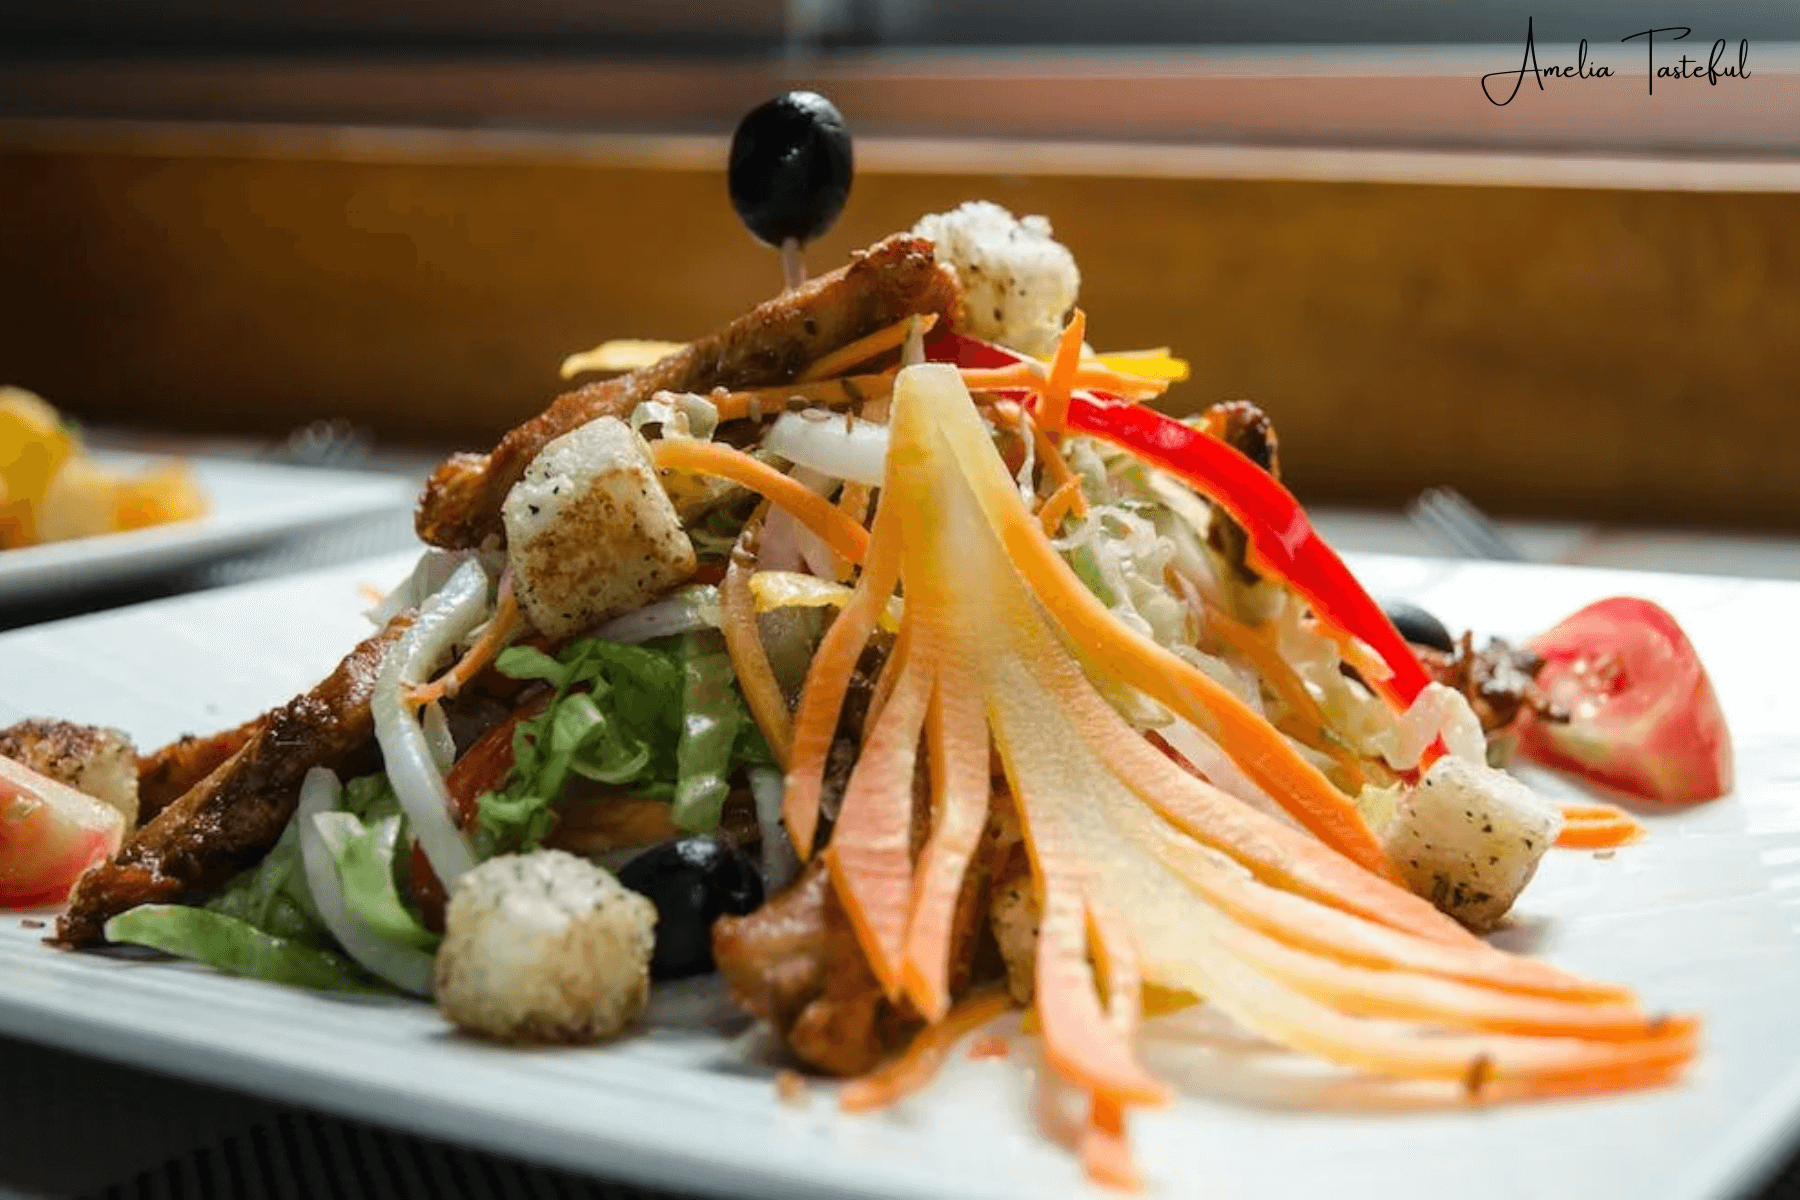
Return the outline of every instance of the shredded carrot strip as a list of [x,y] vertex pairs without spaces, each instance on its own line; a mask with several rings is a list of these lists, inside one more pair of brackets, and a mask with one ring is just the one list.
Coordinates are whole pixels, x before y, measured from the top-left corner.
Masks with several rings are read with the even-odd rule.
[[817,405],[838,408],[859,404],[891,392],[894,376],[890,373],[870,375],[844,376],[831,379],[731,391],[716,389],[705,397],[715,407],[720,422],[744,419],[771,417],[791,407],[808,407]]
[[1644,827],[1631,814],[1613,805],[1597,803],[1564,802],[1559,805],[1565,824],[1555,843],[1559,847],[1585,849],[1610,849],[1633,841],[1645,832]]
[[1063,520],[1077,504],[1083,502],[1079,480],[1071,478],[1056,489],[1039,510],[1038,519],[1046,535],[1053,537],[1057,535]]
[[1644,827],[1629,815],[1621,814],[1619,818],[1608,820],[1582,820],[1566,822],[1555,843],[1557,847],[1579,849],[1610,849],[1633,842],[1644,834]]
[[1086,326],[1085,313],[1076,307],[1070,322],[1061,336],[1045,382],[1041,389],[1041,401],[1037,409],[1040,424],[1054,441],[1060,438],[1066,423],[1070,400],[1081,361],[1081,348]]
[[722,630],[732,665],[746,703],[777,764],[785,769],[792,753],[792,717],[774,673],[763,642],[750,580],[755,564],[755,545],[761,522],[760,513],[745,527],[731,553],[730,562],[720,586]]
[[935,312],[915,318],[910,316],[842,347],[821,358],[799,376],[799,381],[803,383],[829,379],[901,345],[909,334],[915,319],[920,321],[920,333],[930,332],[939,318]]
[[855,563],[861,563],[868,548],[869,532],[839,511],[829,501],[783,473],[741,451],[719,443],[667,438],[653,442],[653,454],[659,469],[711,475],[730,480],[758,492],[793,515],[837,553]]
[[847,690],[859,658],[899,580],[900,564],[897,506],[884,501],[877,510],[869,555],[853,596],[830,626],[812,660],[794,717],[793,734],[782,813],[797,852],[803,859],[812,853],[825,765]]
[[900,1057],[886,1064],[873,1073],[845,1086],[840,1094],[840,1108],[847,1112],[864,1112],[889,1106],[928,1084],[961,1038],[1004,1014],[1012,1008],[1011,998],[1002,989],[973,996],[956,1005],[943,1019],[920,1030]]
[[[1168,382],[1116,371],[1092,358],[1079,361],[1071,382],[1073,390],[1097,391],[1132,401],[1150,399],[1161,395],[1167,390]],[[970,391],[1011,391],[1026,390],[1041,392],[1047,382],[1042,364],[1024,362],[1002,367],[962,369],[961,374]]]
[[1080,1136],[1078,1151],[1084,1171],[1090,1180],[1102,1186],[1129,1192],[1141,1190],[1143,1181],[1135,1166],[1128,1137],[1125,1131],[1123,1108],[1117,1101],[1096,1093],[1091,1101],[1088,1121]]
[[915,650],[902,665],[894,690],[863,750],[846,789],[832,837],[824,853],[838,895],[870,965],[891,1000],[901,995],[900,969],[913,890],[913,871],[910,853],[914,803],[914,773],[918,746],[933,686],[932,664]]
[[453,697],[486,668],[526,625],[509,574],[499,588],[495,612],[476,642],[454,665],[432,682],[405,689],[404,698],[409,705],[419,707],[444,698]]

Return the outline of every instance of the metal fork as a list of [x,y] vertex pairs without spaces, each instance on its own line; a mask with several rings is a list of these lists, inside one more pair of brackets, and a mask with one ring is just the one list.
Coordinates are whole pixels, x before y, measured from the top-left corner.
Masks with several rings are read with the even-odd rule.
[[295,465],[329,468],[355,467],[367,460],[373,448],[373,441],[369,434],[342,417],[315,421],[293,431],[284,441],[270,451],[268,458]]
[[1501,561],[1526,561],[1525,557],[1500,531],[1493,521],[1461,493],[1447,485],[1427,489],[1405,506],[1406,516],[1428,537],[1462,557]]

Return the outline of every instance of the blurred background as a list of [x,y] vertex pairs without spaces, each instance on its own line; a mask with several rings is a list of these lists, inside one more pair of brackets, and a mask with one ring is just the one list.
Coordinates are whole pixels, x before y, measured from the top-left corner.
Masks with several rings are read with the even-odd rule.
[[[723,148],[740,113],[785,87],[813,86],[835,98],[858,134],[858,179],[842,223],[807,254],[815,272],[922,214],[979,196],[1047,217],[1081,263],[1093,341],[1103,349],[1170,345],[1195,367],[1170,400],[1177,410],[1248,395],[1275,416],[1290,484],[1309,502],[1395,508],[1428,485],[1450,482],[1496,513],[1716,528],[1792,529],[1800,524],[1800,477],[1770,451],[1800,436],[1800,6],[1739,0],[1594,0],[1535,11],[1524,0],[1059,0],[665,0],[661,3],[451,0],[0,0],[0,373],[89,421],[177,433],[276,436],[318,417],[344,417],[393,445],[481,447],[556,394],[561,357],[609,337],[691,338],[777,288],[778,266],[739,226],[724,195]],[[1747,39],[1751,78],[1665,82],[1650,95],[1639,29],[1691,26],[1687,42],[1658,41],[1659,63]],[[1510,105],[1490,103],[1480,77],[1519,70],[1530,20],[1541,65],[1574,64],[1578,39],[1615,78],[1527,80]]]

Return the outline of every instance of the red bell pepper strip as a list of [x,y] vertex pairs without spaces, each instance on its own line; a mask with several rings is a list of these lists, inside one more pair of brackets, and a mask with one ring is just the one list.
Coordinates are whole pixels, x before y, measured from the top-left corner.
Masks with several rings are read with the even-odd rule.
[[[1076,393],[1068,411],[1068,429],[1111,442],[1148,463],[1181,478],[1228,512],[1247,532],[1252,566],[1284,582],[1307,602],[1320,622],[1338,634],[1357,638],[1372,648],[1392,672],[1388,679],[1367,681],[1395,708],[1404,711],[1431,680],[1388,617],[1310,523],[1298,501],[1275,478],[1243,454],[1217,438],[1147,408]],[[948,332],[928,345],[928,357],[966,367],[1004,366],[1022,359],[1002,347]]]

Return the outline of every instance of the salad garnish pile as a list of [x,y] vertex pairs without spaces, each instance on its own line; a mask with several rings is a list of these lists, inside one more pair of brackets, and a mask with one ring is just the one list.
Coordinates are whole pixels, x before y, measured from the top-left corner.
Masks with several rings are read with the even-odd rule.
[[[1164,350],[1104,356],[1089,350],[1075,262],[1044,222],[979,202],[928,218],[692,344],[611,344],[570,361],[625,370],[566,394],[483,455],[456,455],[434,474],[418,511],[426,551],[413,575],[370,614],[376,629],[319,688],[232,731],[184,740],[142,758],[126,798],[74,778],[110,735],[50,721],[0,734],[0,903],[69,901],[56,932],[68,947],[130,941],[293,987],[434,994],[449,1020],[474,1033],[511,1041],[590,1041],[629,1030],[653,980],[714,971],[807,1068],[846,1078],[845,1109],[881,1108],[925,1086],[959,1037],[1018,1007],[1041,1039],[1050,1086],[1083,1097],[1072,1145],[1092,1179],[1130,1188],[1129,1113],[1172,1098],[1136,1049],[1147,1018],[1205,1002],[1272,1046],[1387,1079],[1431,1083],[1484,1102],[1638,1089],[1676,1081],[1697,1050],[1696,1018],[1646,1012],[1630,992],[1484,942],[1553,845],[1616,846],[1642,831],[1621,807],[1546,801],[1499,768],[1515,751],[1646,800],[1689,804],[1730,790],[1730,744],[1704,671],[1672,618],[1644,601],[1607,600],[1524,648],[1459,639],[1416,608],[1391,619],[1319,536],[1281,482],[1273,424],[1245,401],[1178,421],[1147,406],[1188,369]],[[818,223],[757,214],[793,257]]]

